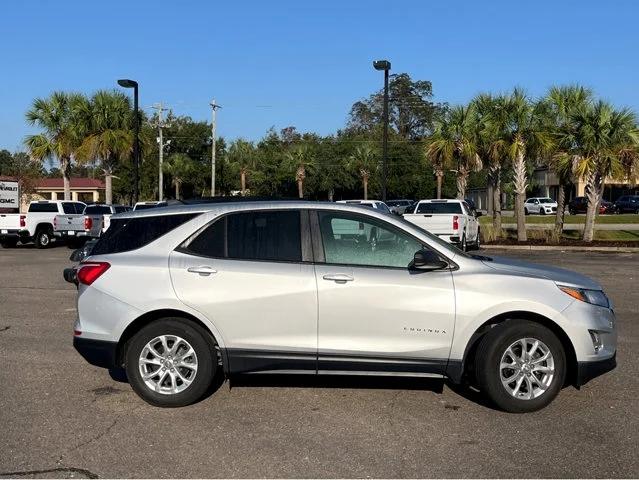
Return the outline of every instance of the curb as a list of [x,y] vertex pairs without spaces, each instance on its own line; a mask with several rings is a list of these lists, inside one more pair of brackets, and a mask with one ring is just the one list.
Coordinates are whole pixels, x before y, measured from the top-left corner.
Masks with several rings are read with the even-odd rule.
[[481,249],[509,250],[527,250],[568,251],[591,252],[630,253],[639,252],[639,247],[633,247],[613,246],[609,247],[601,246],[594,246],[590,247],[584,246],[563,246],[541,245],[509,245],[482,244]]

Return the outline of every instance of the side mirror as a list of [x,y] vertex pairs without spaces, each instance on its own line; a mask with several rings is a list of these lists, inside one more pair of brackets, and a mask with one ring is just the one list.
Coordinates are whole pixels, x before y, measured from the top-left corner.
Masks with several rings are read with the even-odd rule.
[[70,260],[74,262],[81,262],[84,257],[84,249],[83,247],[77,249],[73,251],[69,259]]
[[480,211],[475,211],[474,214],[476,218],[483,216],[483,213]]
[[448,263],[444,261],[433,251],[426,249],[421,249],[414,254],[414,258],[409,267],[410,269],[428,271],[442,269],[448,267]]

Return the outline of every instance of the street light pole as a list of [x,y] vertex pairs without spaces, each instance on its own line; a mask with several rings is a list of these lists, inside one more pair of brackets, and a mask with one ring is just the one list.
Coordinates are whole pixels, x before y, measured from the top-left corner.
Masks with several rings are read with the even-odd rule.
[[214,98],[210,104],[212,111],[212,126],[211,130],[212,136],[212,142],[211,165],[211,197],[215,197],[215,184],[216,162],[216,110],[222,107],[217,105]]
[[139,199],[139,132],[140,128],[139,115],[138,88],[138,84],[136,81],[128,79],[119,79],[118,84],[124,88],[134,88],[134,169],[134,189],[133,202],[137,203]]
[[389,111],[389,72],[392,64],[386,60],[373,61],[373,65],[376,70],[384,70],[384,87],[383,110],[383,130],[382,153],[382,201],[386,202],[387,196],[387,176],[388,146]]

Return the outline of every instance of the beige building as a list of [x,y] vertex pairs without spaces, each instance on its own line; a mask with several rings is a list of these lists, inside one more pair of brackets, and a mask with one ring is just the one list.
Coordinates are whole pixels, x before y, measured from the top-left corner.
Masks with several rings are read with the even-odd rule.
[[[72,200],[87,203],[96,203],[104,200],[105,194],[105,185],[103,180],[90,178],[70,178],[70,185]],[[35,200],[60,200],[64,199],[64,186],[62,178],[44,178],[36,182],[34,186],[34,192],[28,195],[22,195],[22,211],[26,211],[28,207],[28,202]]]

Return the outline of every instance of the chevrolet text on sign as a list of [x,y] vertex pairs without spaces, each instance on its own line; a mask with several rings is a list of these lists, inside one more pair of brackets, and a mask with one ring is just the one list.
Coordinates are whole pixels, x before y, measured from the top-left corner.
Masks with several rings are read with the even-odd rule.
[[0,208],[19,208],[19,191],[18,182],[10,181],[0,181]]

